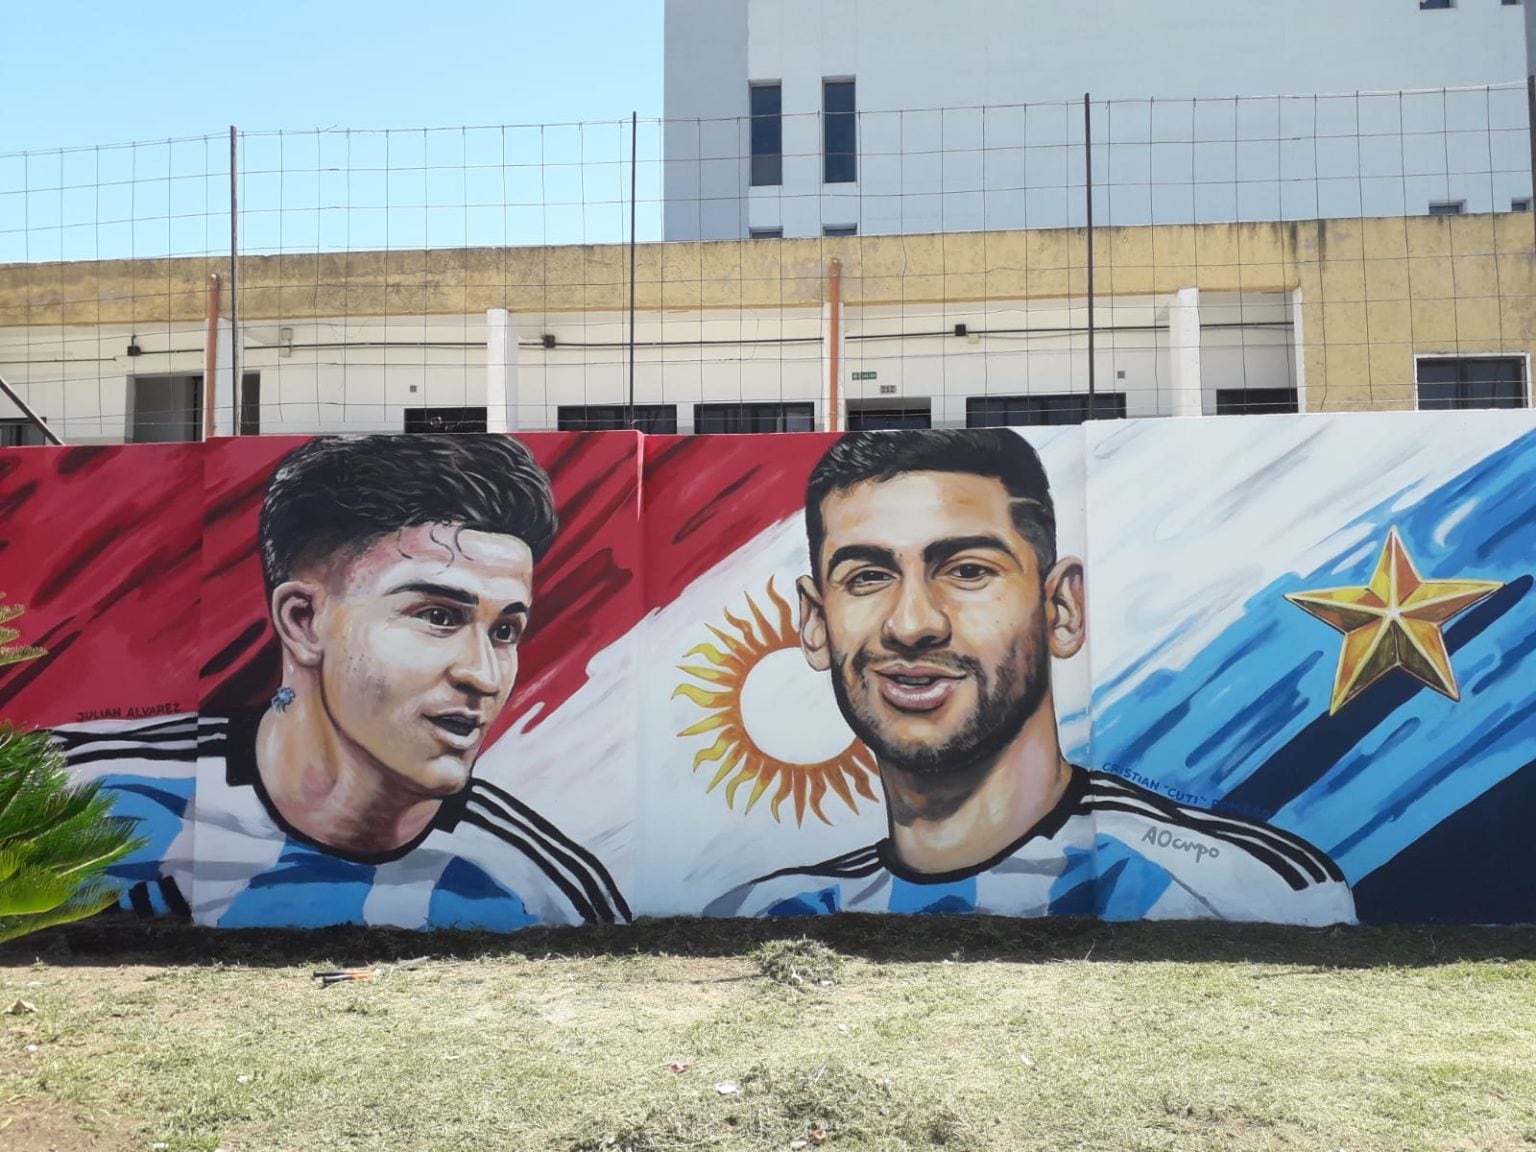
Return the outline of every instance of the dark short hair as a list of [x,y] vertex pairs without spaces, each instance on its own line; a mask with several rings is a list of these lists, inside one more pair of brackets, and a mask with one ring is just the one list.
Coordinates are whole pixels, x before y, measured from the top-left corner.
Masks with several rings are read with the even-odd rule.
[[386,535],[433,522],[520,538],[538,560],[550,549],[558,526],[549,479],[524,445],[508,437],[492,435],[417,435],[317,438],[286,455],[267,486],[259,518],[259,542],[268,593],[306,567],[339,554],[361,552]]
[[818,462],[807,485],[805,516],[813,577],[820,582],[820,556],[826,533],[822,505],[828,497],[868,481],[880,482],[915,471],[960,473],[998,479],[1013,500],[1013,519],[1017,529],[1035,551],[1042,577],[1056,564],[1056,527],[1054,507],[1045,470],[1034,448],[1018,434],[1001,428],[855,432],[843,435]]

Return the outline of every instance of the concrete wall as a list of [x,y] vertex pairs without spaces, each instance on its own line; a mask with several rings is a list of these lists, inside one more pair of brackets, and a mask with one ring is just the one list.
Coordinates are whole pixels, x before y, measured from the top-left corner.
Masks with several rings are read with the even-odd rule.
[[[693,402],[809,399],[825,427],[826,265],[841,260],[845,339],[841,393],[851,402],[931,401],[934,422],[963,422],[966,396],[1087,390],[1086,250],[1082,231],[1048,230],[952,235],[651,245],[638,249],[636,402],[678,404],[679,428],[691,428]],[[1531,215],[1507,215],[1109,229],[1095,233],[1097,386],[1127,392],[1132,416],[1174,412],[1168,309],[1178,292],[1194,289],[1200,303],[1203,410],[1212,412],[1216,387],[1299,387],[1309,411],[1413,408],[1416,354],[1530,353],[1536,349],[1536,294]],[[483,404],[485,308],[509,308],[519,341],[517,415],[521,429],[553,428],[559,405],[622,403],[628,396],[627,253],[614,246],[272,257],[241,262],[245,367],[262,374],[264,431],[399,430],[404,407]],[[226,268],[214,260],[0,266],[0,373],[70,440],[121,440],[126,429],[129,376],[203,371],[207,275]],[[144,355],[126,356],[133,337]]]
[[[1508,211],[1513,198],[1531,195],[1523,82],[1527,73],[1521,8],[1487,0],[1461,0],[1453,9],[1421,11],[1408,0],[1262,2],[1094,0],[1078,4],[968,0],[938,9],[920,0],[738,0],[715,4],[669,0],[666,76],[668,239],[745,237],[748,228],[782,227],[786,236],[819,235],[823,226],[857,224],[862,234],[1072,226],[1084,222],[1082,94],[1098,101],[1094,115],[1096,214],[1101,223],[1139,224],[1423,213],[1431,201],[1465,200],[1469,212]],[[742,116],[749,82],[778,82],[784,87],[784,185],[748,189],[745,219],[730,206],[743,195],[748,140]],[[860,178],[857,184],[823,185],[821,175],[821,86],[824,78],[857,78]],[[1497,92],[1395,92],[1492,84],[1517,85]]]
[[[640,915],[775,916],[867,912],[1333,923],[1535,922],[1536,658],[1529,607],[1536,542],[1536,413],[1525,411],[1106,421],[1076,427],[910,432],[849,444],[830,434],[655,437],[629,432],[327,439],[248,437],[208,443],[0,450],[0,571],[9,644],[0,653],[0,716],[56,732],[75,777],[99,782],[148,843],[113,869],[126,909],[236,928],[360,923],[511,931],[536,924],[624,923]],[[812,542],[806,483],[820,464],[851,480],[820,501],[822,540]]]

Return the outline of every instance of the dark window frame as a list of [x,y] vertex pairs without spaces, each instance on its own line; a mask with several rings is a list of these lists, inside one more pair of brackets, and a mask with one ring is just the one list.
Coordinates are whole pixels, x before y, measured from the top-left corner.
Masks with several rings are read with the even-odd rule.
[[783,184],[783,161],[782,82],[755,82],[749,84],[750,142],[750,184],[754,187],[779,186]]
[[[1052,393],[979,396],[967,397],[966,424],[967,428],[1071,425],[1085,423],[1089,417],[1089,399],[1087,393]],[[1123,392],[1099,392],[1094,395],[1093,419],[1124,419],[1127,413],[1127,394]]]
[[1293,387],[1280,388],[1240,388],[1218,389],[1216,393],[1216,415],[1243,415],[1286,414],[1299,412],[1299,390]]
[[260,372],[243,372],[240,399],[240,435],[259,435],[261,428],[261,411],[262,407],[261,376]]
[[481,405],[477,406],[407,408],[403,410],[403,431],[408,434],[484,434],[487,430],[488,407]]
[[823,79],[822,111],[823,142],[823,184],[857,183],[858,176],[857,99],[855,78]]
[[[798,402],[703,402],[694,404],[694,434],[746,434],[815,431],[815,404],[810,401]],[[740,425],[729,427],[706,427],[711,424]],[[782,425],[778,427],[761,426],[771,423]]]
[[0,448],[45,446],[49,442],[40,429],[25,417],[0,417]]
[[1523,354],[1458,356],[1430,355],[1415,356],[1415,400],[1419,411],[1528,408],[1531,402],[1528,358]]
[[607,405],[561,405],[557,407],[557,429],[561,431],[594,431],[635,429],[647,434],[666,435],[677,433],[677,406],[673,404],[637,404],[631,407],[621,404]]
[[900,405],[880,404],[861,405],[851,402],[847,409],[847,431],[921,429],[932,428],[932,400],[919,404],[912,402],[906,402]]
[[[125,443],[187,443],[203,441],[205,428],[205,379],[203,373],[152,372],[128,376],[129,397],[125,438]],[[191,388],[191,402],[184,407],[161,409],[144,409],[140,387],[170,385],[174,382]],[[220,383],[227,387],[227,374],[221,374]],[[185,436],[174,435],[177,431],[186,432]]]

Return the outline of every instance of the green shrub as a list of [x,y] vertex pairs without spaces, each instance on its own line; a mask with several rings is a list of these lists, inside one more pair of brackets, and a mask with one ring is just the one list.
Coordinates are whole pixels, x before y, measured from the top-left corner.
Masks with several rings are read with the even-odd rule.
[[8,723],[0,723],[0,943],[52,926],[82,919],[113,905],[119,893],[104,879],[107,868],[147,842],[134,836],[131,821],[111,816],[112,798],[101,793],[99,783],[71,784],[63,754],[53,745],[47,733],[19,731]]

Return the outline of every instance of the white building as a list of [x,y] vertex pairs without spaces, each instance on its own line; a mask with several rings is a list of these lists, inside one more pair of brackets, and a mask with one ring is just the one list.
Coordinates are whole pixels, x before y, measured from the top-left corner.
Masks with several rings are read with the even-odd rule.
[[1122,225],[1523,210],[1532,193],[1527,135],[1525,6],[1518,0],[1125,0],[949,0],[666,0],[664,235],[672,240],[1074,227],[1086,222],[1083,95],[1091,94],[1096,223]]

